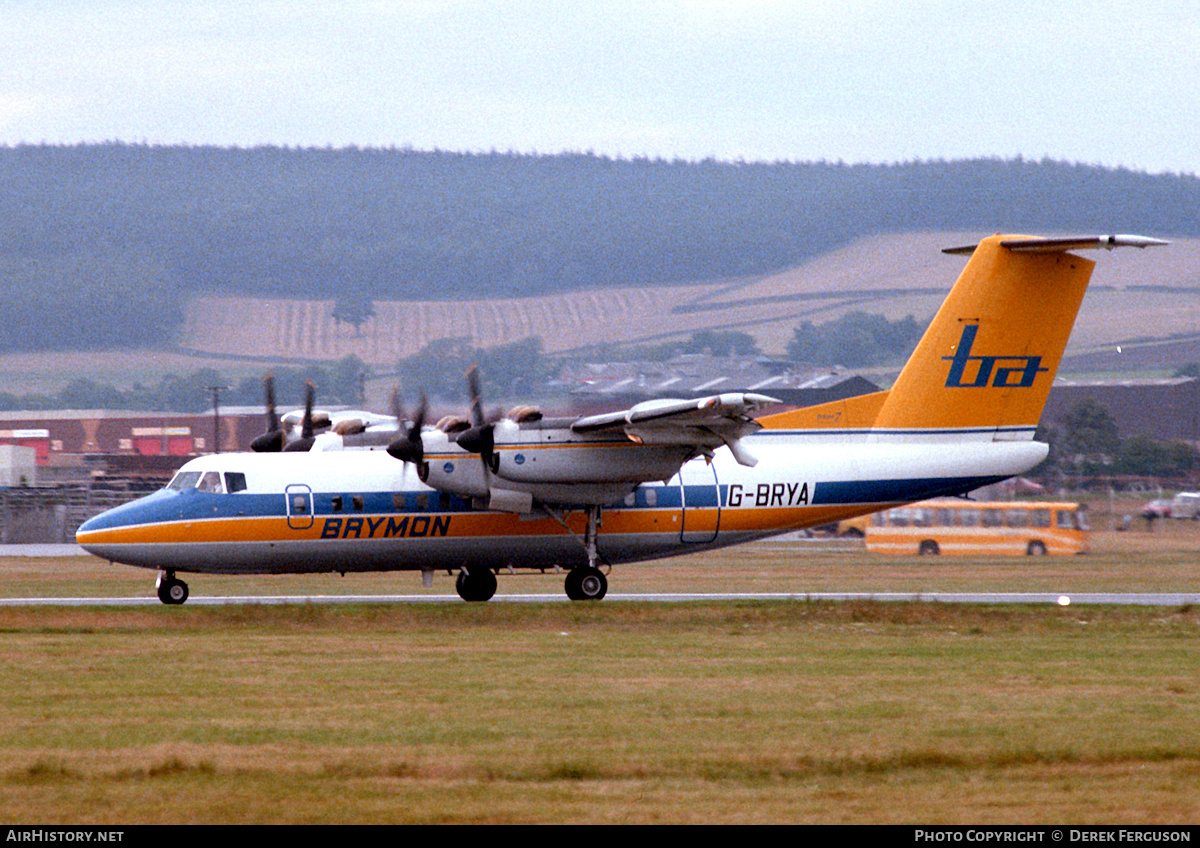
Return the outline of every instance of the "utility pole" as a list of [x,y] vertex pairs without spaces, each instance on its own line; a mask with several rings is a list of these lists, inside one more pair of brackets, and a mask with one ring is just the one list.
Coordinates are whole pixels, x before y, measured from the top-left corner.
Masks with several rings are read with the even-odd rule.
[[213,413],[213,453],[221,453],[220,428],[219,396],[221,389],[229,387],[215,386],[210,386],[206,388],[212,393]]

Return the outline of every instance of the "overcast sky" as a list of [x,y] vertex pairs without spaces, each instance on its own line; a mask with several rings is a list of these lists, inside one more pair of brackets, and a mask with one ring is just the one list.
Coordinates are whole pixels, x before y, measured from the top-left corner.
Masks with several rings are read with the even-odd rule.
[[1200,173],[1200,5],[1192,0],[1153,2],[968,2],[964,0],[796,0],[607,0],[603,2],[486,0],[209,0],[195,3],[170,0],[0,0],[0,144],[107,141],[233,145],[364,146],[481,151],[590,151],[612,155],[695,159],[881,162],[984,156],[1043,158],[1166,172]]

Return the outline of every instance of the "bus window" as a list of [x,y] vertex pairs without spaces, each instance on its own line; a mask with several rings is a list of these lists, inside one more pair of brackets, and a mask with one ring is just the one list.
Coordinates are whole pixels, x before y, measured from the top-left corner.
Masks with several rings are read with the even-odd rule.
[[1030,517],[1030,526],[1041,528],[1049,528],[1051,525],[1051,515],[1049,509],[1039,509],[1032,510]]
[[959,510],[960,526],[967,527],[975,527],[979,525],[980,516],[978,508],[966,508]]
[[934,522],[936,526],[949,527],[956,525],[955,516],[956,511],[946,508],[940,508],[934,511],[935,518]]
[[1065,529],[1080,529],[1077,515],[1074,511],[1066,510],[1057,510],[1057,527]]
[[1007,526],[1013,528],[1022,528],[1026,526],[1028,517],[1026,510],[1019,508],[1012,508],[1007,511],[1006,520]]
[[998,527],[1003,526],[1003,516],[1001,510],[997,509],[983,509],[981,512],[981,526],[986,527]]

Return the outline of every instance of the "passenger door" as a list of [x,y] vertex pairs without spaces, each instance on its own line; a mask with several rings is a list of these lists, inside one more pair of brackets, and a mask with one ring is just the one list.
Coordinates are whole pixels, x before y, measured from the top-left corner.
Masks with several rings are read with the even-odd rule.
[[698,461],[685,463],[678,476],[680,481],[682,512],[680,540],[686,543],[705,543],[714,541],[718,535],[720,519],[720,494],[715,465]]
[[303,484],[292,484],[285,487],[285,496],[288,525],[290,529],[301,530],[312,528],[314,522],[313,503],[311,488]]

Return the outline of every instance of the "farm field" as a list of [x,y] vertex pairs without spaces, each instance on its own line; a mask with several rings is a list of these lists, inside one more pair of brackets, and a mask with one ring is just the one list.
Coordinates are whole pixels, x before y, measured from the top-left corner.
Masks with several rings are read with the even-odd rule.
[[[707,328],[738,329],[756,336],[763,351],[782,355],[798,323],[829,321],[850,310],[867,310],[896,320],[910,314],[923,321],[932,315],[963,267],[962,258],[943,255],[940,248],[973,242],[979,234],[953,232],[882,235],[863,239],[797,267],[762,276],[670,286],[642,287],[630,280],[630,288],[575,292],[538,297],[482,301],[378,302],[375,315],[357,331],[332,319],[333,302],[205,297],[191,301],[179,344],[184,349],[215,355],[246,355],[333,360],[352,353],[372,364],[389,366],[439,338],[467,338],[478,347],[491,347],[530,336],[541,336],[546,352],[558,353],[600,343],[641,343],[686,335]],[[1067,355],[1074,355],[1142,336],[1161,337],[1200,332],[1200,310],[1193,297],[1170,291],[1200,288],[1200,240],[1183,240],[1165,249],[1102,256]],[[1162,291],[1135,290],[1133,286],[1162,286]]]
[[[962,258],[941,255],[941,247],[969,242],[978,236],[964,232],[880,235],[856,242],[803,265],[763,276],[671,286],[582,292],[498,301],[379,302],[374,317],[358,330],[332,320],[333,302],[202,296],[191,301],[178,339],[164,339],[162,349],[12,354],[0,356],[0,392],[57,394],[72,378],[81,377],[127,389],[137,382],[152,384],[166,374],[213,368],[232,380],[261,375],[279,361],[331,361],[354,353],[386,376],[401,358],[440,338],[466,338],[485,348],[535,335],[552,355],[598,343],[640,343],[683,337],[703,328],[736,329],[753,334],[764,352],[781,355],[798,323],[828,321],[857,308],[896,320],[911,314],[921,321],[933,314],[961,269]],[[1093,287],[1084,301],[1062,369],[1063,375],[1169,376],[1183,363],[1200,359],[1200,343],[1186,339],[1200,336],[1200,310],[1193,292],[1200,287],[1200,240],[1181,240],[1163,250],[1104,254],[1093,276]],[[386,377],[369,384],[370,396],[386,399],[392,381]],[[1071,357],[1086,357],[1075,372]],[[871,377],[887,382],[887,371]],[[1152,339],[1181,339],[1153,345]],[[1155,292],[1134,287],[1159,286]]]
[[[0,805],[12,820],[50,823],[223,822],[292,823],[1194,823],[1200,815],[1200,750],[1193,724],[1200,705],[1200,617],[1194,609],[803,602],[604,602],[597,604],[418,604],[99,608],[0,608]],[[1151,531],[1097,532],[1094,553],[1083,557],[962,560],[876,557],[854,547],[775,542],[613,571],[610,591],[737,590],[991,589],[1016,591],[1193,590],[1200,582],[1200,527],[1169,521]],[[150,594],[153,573],[82,558],[0,560],[0,596]],[[394,574],[339,578],[193,578],[193,594],[422,592],[417,576]],[[560,577],[500,578],[500,592],[562,591]],[[453,591],[443,575],[432,592]]]

